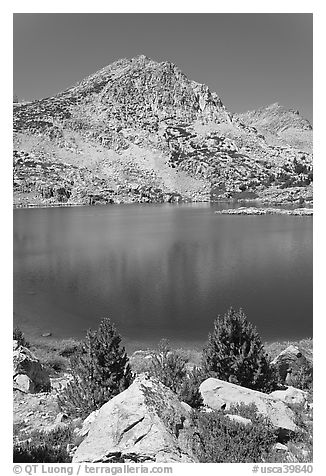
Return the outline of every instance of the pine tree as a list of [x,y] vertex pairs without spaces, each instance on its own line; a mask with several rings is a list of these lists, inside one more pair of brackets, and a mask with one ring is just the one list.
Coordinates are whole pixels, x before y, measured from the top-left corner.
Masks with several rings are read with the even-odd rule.
[[125,348],[120,346],[122,339],[109,319],[103,319],[97,331],[93,331],[89,330],[77,353],[71,360],[72,374],[73,378],[64,391],[58,397],[58,402],[61,410],[69,414],[77,416],[85,416],[94,410],[99,408],[110,399],[124,390],[131,384],[133,377],[129,364]]
[[232,307],[222,316],[218,316],[214,323],[214,328],[213,333],[209,334],[208,341],[203,350],[203,367],[206,374],[233,383],[253,389],[263,391],[270,391],[275,389],[276,385],[276,378],[274,370],[265,351],[259,335],[256,329],[247,319],[242,309],[235,311]]

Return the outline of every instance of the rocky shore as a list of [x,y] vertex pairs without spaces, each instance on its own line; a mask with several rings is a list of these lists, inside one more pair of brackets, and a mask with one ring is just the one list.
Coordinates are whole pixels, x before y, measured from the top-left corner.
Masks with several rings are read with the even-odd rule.
[[282,209],[269,207],[269,208],[245,207],[240,207],[238,208],[226,209],[218,211],[215,211],[215,214],[232,215],[280,215],[301,216],[313,216],[313,209],[311,208]]
[[[72,378],[69,367],[63,372],[56,374],[33,353],[38,349],[32,344],[33,351],[21,345],[15,340],[13,344],[14,432],[14,445],[16,457],[26,456],[26,448],[30,450],[40,440],[48,452],[51,438],[61,438],[58,455],[66,455],[64,462],[95,462],[99,463],[116,462],[160,462],[165,463],[188,462],[205,462],[193,443],[196,430],[193,408],[179,399],[175,393],[155,378],[148,375],[147,368],[154,355],[152,352],[139,351],[132,354],[130,362],[136,378],[129,388],[112,398],[99,409],[89,414],[87,418],[73,418],[62,412],[58,406],[58,399]],[[248,415],[249,405],[254,405],[259,415],[269,420],[269,426],[264,429],[273,435],[269,451],[270,461],[277,462],[298,463],[311,461],[312,456],[309,430],[312,426],[313,405],[309,391],[293,387],[294,381],[288,380],[288,375],[301,375],[308,364],[312,366],[312,340],[308,339],[298,342],[276,343],[270,348],[266,348],[273,360],[272,365],[286,376],[286,385],[281,389],[268,394],[215,378],[205,378],[198,387],[204,403],[196,415],[203,424],[210,414],[233,432],[232,446],[240,453],[246,451],[237,445],[236,434],[253,435],[250,429],[255,425],[262,425],[262,421],[252,411]],[[73,340],[68,340],[60,349],[56,349],[57,357],[73,351]],[[305,427],[298,427],[297,412],[298,407]],[[230,462],[239,461],[231,452],[227,457]],[[241,414],[238,409],[247,405],[247,413]],[[298,442],[294,436],[300,434],[302,439]],[[255,431],[262,431],[262,427],[256,426]],[[241,445],[250,444],[244,440]],[[38,458],[45,458],[40,452]]]

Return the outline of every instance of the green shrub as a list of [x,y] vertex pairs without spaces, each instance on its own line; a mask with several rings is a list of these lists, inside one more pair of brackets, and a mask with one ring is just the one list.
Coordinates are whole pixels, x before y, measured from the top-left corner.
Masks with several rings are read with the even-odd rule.
[[199,387],[205,378],[201,369],[196,367],[189,372],[184,380],[181,384],[177,394],[180,400],[186,403],[195,409],[200,408],[203,404],[203,400],[200,392]]
[[214,323],[214,328],[213,333],[209,334],[208,341],[203,350],[203,368],[206,375],[214,377],[256,390],[267,392],[274,390],[277,386],[277,379],[276,372],[270,363],[270,360],[265,351],[259,335],[255,328],[247,319],[242,309],[235,311],[232,307],[222,316],[218,316]]
[[29,342],[26,341],[24,334],[21,330],[20,328],[16,327],[13,331],[13,340],[16,340],[18,345],[19,346],[23,346],[27,348],[31,347],[30,346]]
[[294,373],[291,374],[291,385],[302,390],[308,391],[312,391],[313,383],[313,367],[311,364],[307,363],[306,364],[297,369]]
[[162,339],[159,344],[157,353],[153,353],[150,372],[152,376],[156,378],[175,393],[177,393],[181,383],[185,378],[187,373],[185,365],[186,367],[187,360],[178,353],[171,351],[168,340]]
[[13,453],[13,463],[67,463],[71,462],[71,457],[67,451],[67,444],[72,442],[73,434],[71,427],[66,427],[64,428],[59,428],[50,432],[34,431],[29,435],[29,439],[23,442],[14,444]]
[[120,346],[121,342],[121,338],[112,324],[109,319],[103,319],[97,331],[88,331],[85,339],[80,345],[78,352],[71,358],[72,380],[58,397],[58,403],[61,410],[66,413],[75,416],[85,416],[99,408],[110,399],[124,390],[131,384],[133,377],[129,364],[125,348]]
[[34,445],[49,445],[54,447],[57,446],[70,443],[74,435],[73,430],[71,426],[66,426],[62,427],[59,427],[50,431],[46,432],[37,430],[33,430],[29,435]]
[[186,367],[187,359],[178,352],[174,351],[171,351],[167,340],[161,340],[158,351],[153,355],[149,372],[152,376],[158,379],[162,383],[176,393],[179,399],[189,404],[191,407],[196,408],[200,407],[203,403],[201,395],[199,391],[199,385],[204,379],[200,370],[195,368],[189,372]]
[[267,420],[259,416],[255,416],[252,425],[244,425],[231,420],[220,412],[202,413],[197,411],[193,413],[193,420],[194,432],[192,437],[193,450],[201,463],[253,463],[264,462],[271,449],[276,440],[276,436],[273,428]]
[[70,463],[72,458],[70,457],[65,448],[62,447],[56,448],[49,445],[35,445],[29,442],[25,442],[19,445],[14,445],[13,452],[13,462],[16,463]]
[[255,403],[247,404],[240,402],[242,403],[232,404],[229,409],[228,413],[238,415],[251,420],[251,421],[255,421],[259,415],[257,407]]

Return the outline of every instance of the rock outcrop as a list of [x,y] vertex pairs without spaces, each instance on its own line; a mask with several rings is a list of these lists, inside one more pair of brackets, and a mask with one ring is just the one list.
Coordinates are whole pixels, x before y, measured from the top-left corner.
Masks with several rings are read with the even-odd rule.
[[30,350],[22,346],[18,346],[16,341],[14,341],[13,362],[13,385],[14,389],[17,389],[27,393],[33,393],[50,390],[51,385],[50,382],[49,373]]
[[188,79],[177,66],[169,62],[156,62],[142,55],[134,58],[116,61],[55,96],[27,103],[14,103],[14,192],[16,204],[77,204],[136,202],[213,201],[223,199],[266,199],[270,201],[307,202],[312,200],[312,168],[311,125],[295,112],[274,105],[261,111],[234,116],[229,112],[216,92],[211,91],[207,86]]
[[313,208],[304,208],[286,209],[274,208],[270,207],[266,208],[262,207],[261,208],[253,207],[240,207],[238,208],[226,209],[213,212],[216,214],[239,215],[279,215],[302,216],[313,216]]
[[268,418],[275,427],[286,430],[295,431],[297,430],[294,420],[295,416],[292,410],[285,405],[281,400],[273,398],[269,395],[214,378],[207,378],[200,386],[200,391],[204,401],[204,404],[213,409],[217,410],[221,410],[221,400],[225,405],[225,410],[229,410],[232,404],[255,404],[259,413]]
[[269,394],[272,398],[280,400],[289,405],[304,405],[307,403],[308,399],[308,392],[290,386],[284,390],[277,390]]
[[187,428],[189,417],[189,411],[179,401],[174,393],[158,381],[143,374],[138,376],[128,389],[116,396],[101,407],[90,427],[87,435],[74,454],[73,462],[155,462],[159,463],[176,462],[196,462],[197,458],[193,455],[188,438]]
[[302,371],[305,371],[312,368],[312,363],[309,358],[305,354],[303,350],[293,345],[290,345],[277,356],[272,362],[272,363],[277,369],[281,379],[281,381],[291,386],[291,383],[295,376]]

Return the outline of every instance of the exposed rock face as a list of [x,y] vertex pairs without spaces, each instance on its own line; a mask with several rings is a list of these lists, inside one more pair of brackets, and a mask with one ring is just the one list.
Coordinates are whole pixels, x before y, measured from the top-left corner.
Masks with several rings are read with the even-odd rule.
[[122,462],[126,461],[145,462],[193,462],[197,461],[190,448],[186,429],[188,422],[189,413],[179,401],[174,393],[157,380],[147,377],[143,374],[138,377],[129,388],[102,406],[90,428],[87,436],[75,452],[72,462]]
[[271,363],[277,368],[282,381],[290,384],[291,375],[293,378],[300,370],[304,368],[311,367],[311,362],[300,348],[290,345],[277,356]]
[[50,381],[49,374],[39,361],[30,350],[22,346],[17,347],[17,344],[13,354],[13,371],[14,387],[23,391],[33,393],[41,391],[49,391],[51,386]]
[[221,399],[225,404],[225,409],[228,410],[232,404],[244,403],[245,404],[255,404],[259,412],[268,418],[275,427],[291,431],[295,431],[297,428],[294,422],[294,414],[282,401],[275,399],[268,395],[261,392],[256,391],[214,378],[207,378],[200,386],[200,391],[205,405],[217,410],[221,409]]
[[[104,68],[56,96],[28,103],[14,104],[14,189],[17,203],[70,203],[165,202],[187,200],[204,201],[244,197],[249,198],[264,197],[266,190],[270,191],[269,200],[294,201],[312,199],[312,149],[306,134],[311,134],[311,125],[294,112],[273,105],[260,111],[234,116],[226,108],[218,94],[209,90],[207,86],[188,79],[177,66],[168,62],[159,63],[143,56],[130,59],[122,59]],[[301,192],[294,196],[290,193],[296,186]],[[289,139],[291,131],[295,131],[295,140]]]

